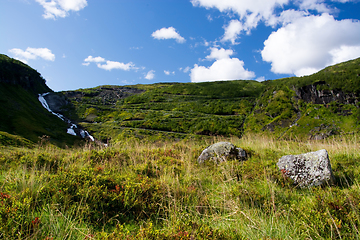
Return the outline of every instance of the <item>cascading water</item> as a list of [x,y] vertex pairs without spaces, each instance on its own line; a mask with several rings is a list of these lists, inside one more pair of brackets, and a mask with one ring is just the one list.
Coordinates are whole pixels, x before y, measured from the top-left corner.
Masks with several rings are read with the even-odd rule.
[[[44,108],[48,110],[49,112],[58,117],[62,120],[70,125],[71,126],[67,129],[67,133],[72,135],[77,136],[75,129],[78,129],[77,125],[73,123],[69,120],[65,118],[62,114],[56,113],[51,110],[45,98],[44,97],[50,93],[42,93],[44,94],[39,94],[39,96],[38,98]],[[79,133],[82,138],[88,138],[92,141],[95,141],[94,137],[89,134],[86,130],[81,129],[80,128]]]

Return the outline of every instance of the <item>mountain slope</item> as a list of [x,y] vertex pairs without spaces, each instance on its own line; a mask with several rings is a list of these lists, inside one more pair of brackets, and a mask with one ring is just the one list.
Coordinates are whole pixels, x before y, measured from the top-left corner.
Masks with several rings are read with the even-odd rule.
[[38,72],[27,65],[21,62],[0,54],[0,131],[6,132],[13,135],[17,135],[25,138],[33,142],[38,142],[40,136],[47,135],[56,143],[64,142],[68,144],[73,144],[75,139],[70,136],[66,133],[67,124],[62,121],[47,111],[41,104],[38,99],[38,93],[51,92],[53,91],[45,85],[45,81]]
[[316,139],[322,139],[333,135],[355,133],[359,131],[360,115],[359,109],[360,89],[360,58],[328,67],[321,71],[312,75],[298,78],[297,77],[281,79],[264,82],[266,86],[265,90],[259,99],[252,115],[247,119],[246,126],[246,132],[265,132],[280,137],[292,137]]
[[[329,67],[313,75],[299,78],[295,77],[262,82],[240,80],[199,83],[167,83],[147,85],[137,85],[124,87],[116,86],[102,86],[91,89],[83,89],[63,93],[74,103],[76,111],[71,112],[79,121],[98,138],[104,141],[111,139],[116,141],[129,136],[158,138],[165,137],[181,138],[192,135],[206,135],[241,136],[245,133],[253,132],[288,138],[296,137],[300,138],[321,139],[332,135],[353,133],[359,131],[359,120],[360,58]],[[112,96],[117,92],[131,92],[131,94],[113,98],[109,92],[113,92]]]
[[[328,67],[313,75],[299,78],[295,77],[262,82],[248,80],[226,81],[198,83],[163,83],[147,85],[119,86],[100,86],[95,88],[53,93],[49,95],[49,104],[68,118],[76,121],[96,138],[105,142],[109,140],[118,141],[131,137],[152,139],[175,138],[182,138],[198,136],[242,136],[248,133],[262,133],[280,138],[321,139],[334,135],[354,133],[359,133],[360,113],[359,107],[360,85],[360,58]],[[79,139],[65,133],[68,125],[44,109],[38,100],[38,93],[53,92],[46,85],[40,74],[25,64],[0,54],[0,112],[0,131],[9,133],[4,139],[15,134],[35,142],[45,134],[58,143],[72,144]]]

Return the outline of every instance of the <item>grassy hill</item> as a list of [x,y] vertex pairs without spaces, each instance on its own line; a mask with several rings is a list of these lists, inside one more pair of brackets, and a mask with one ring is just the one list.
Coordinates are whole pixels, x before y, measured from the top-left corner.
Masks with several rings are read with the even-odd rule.
[[[359,132],[360,113],[359,109],[360,69],[360,58],[329,67],[313,75],[299,78],[295,77],[262,82],[241,80],[198,83],[164,83],[148,85],[137,85],[124,87],[116,86],[102,86],[90,89],[81,89],[64,93],[73,103],[75,107],[69,114],[75,118],[95,136],[105,142],[110,139],[116,142],[125,137],[130,137],[160,139],[164,137],[179,138],[206,136],[234,136],[241,137],[245,133],[260,133],[274,136],[278,138],[321,139],[334,135],[352,134]],[[126,90],[134,93],[117,98],[107,96],[106,92],[117,92]]]
[[[175,83],[127,86],[108,86],[57,93],[68,97],[73,104],[62,110],[64,114],[86,127],[97,138],[111,143],[107,146],[88,143],[80,147],[58,148],[52,143],[70,142],[78,139],[66,133],[66,124],[45,110],[37,99],[37,94],[48,90],[39,74],[20,62],[1,56],[4,61],[15,67],[0,79],[0,191],[0,239],[225,239],[360,239],[360,159],[358,134],[359,128],[359,59],[327,68],[316,74],[301,78],[289,78],[263,82],[249,81],[236,81],[201,83]],[[302,189],[297,187],[278,170],[276,163],[284,155],[316,151],[321,149],[328,151],[335,180],[332,185]],[[205,147],[220,141],[229,141],[248,152],[247,161],[227,161],[217,165],[211,162],[200,165],[196,160]],[[35,89],[27,80],[27,70],[39,78]],[[25,68],[21,75],[13,71],[16,67]],[[44,137],[39,144],[34,144],[44,133],[51,138]]]
[[[360,224],[360,166],[359,141],[355,138],[342,138],[338,140],[308,141],[301,142],[278,140],[258,135],[243,138],[215,138],[204,141],[164,141],[152,143],[141,141],[124,141],[106,148],[95,148],[89,145],[82,148],[62,149],[47,145],[33,149],[23,148],[0,148],[0,238],[9,239],[168,239],[332,239],[358,239]],[[319,150],[324,148],[328,150],[336,182],[330,186],[307,188],[298,188],[282,175],[276,165],[279,158],[285,155]],[[229,160],[217,166],[212,162],[200,165],[196,159],[204,148],[210,144],[219,141],[230,141],[246,150],[250,155],[246,162]]]
[[[287,78],[262,82],[246,80],[197,83],[163,83],[147,85],[119,86],[101,86],[90,89],[83,89],[58,93],[67,97],[72,102],[62,112],[68,117],[78,122],[98,139],[104,142],[112,141],[116,142],[126,138],[145,138],[150,140],[195,138],[213,136],[233,136],[240,137],[248,133],[259,133],[287,139],[293,138],[304,139],[322,139],[335,135],[354,134],[359,132],[360,114],[359,106],[360,82],[360,58],[332,66],[310,76]],[[37,100],[37,94],[52,91],[46,86],[45,81],[37,71],[19,61],[0,54],[0,112],[0,131],[21,136],[35,143],[43,135],[49,136],[52,141],[72,145],[76,139],[66,133],[66,124],[46,111]]]

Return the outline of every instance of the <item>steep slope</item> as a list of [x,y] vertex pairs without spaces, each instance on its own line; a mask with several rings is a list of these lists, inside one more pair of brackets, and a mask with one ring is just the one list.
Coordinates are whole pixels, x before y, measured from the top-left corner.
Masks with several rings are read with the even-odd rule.
[[359,106],[360,94],[360,58],[328,67],[321,71],[312,75],[299,78],[296,77],[264,82],[266,86],[265,90],[258,100],[253,112],[246,121],[246,132],[264,132],[278,137],[297,138],[322,139],[333,135],[344,134],[350,134],[359,132],[360,116]]
[[[10,134],[6,138],[13,135],[17,135],[25,138],[33,142],[38,142],[40,137],[44,135],[49,136],[52,141],[58,144],[63,142],[67,144],[73,144],[77,139],[65,133],[68,125],[47,111],[41,104],[38,99],[38,93],[53,92],[45,83],[45,81],[38,72],[27,65],[14,59],[10,58],[5,55],[0,55],[0,131],[6,132]],[[6,144],[6,141],[0,143]],[[4,140],[5,135],[2,135]]]

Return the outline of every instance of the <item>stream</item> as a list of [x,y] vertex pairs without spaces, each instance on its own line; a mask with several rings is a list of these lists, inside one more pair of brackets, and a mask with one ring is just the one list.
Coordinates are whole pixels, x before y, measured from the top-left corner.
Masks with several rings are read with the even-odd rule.
[[79,133],[80,137],[85,139],[86,138],[90,139],[91,141],[95,141],[94,137],[89,134],[86,130],[80,129],[79,129],[77,125],[73,123],[68,119],[63,116],[63,115],[52,111],[49,106],[45,98],[44,97],[50,93],[42,93],[44,94],[39,94],[38,100],[41,102],[42,106],[46,109],[51,113],[59,118],[65,122],[70,126],[67,130],[67,133],[71,135],[78,136],[78,135],[75,130],[77,130]]

